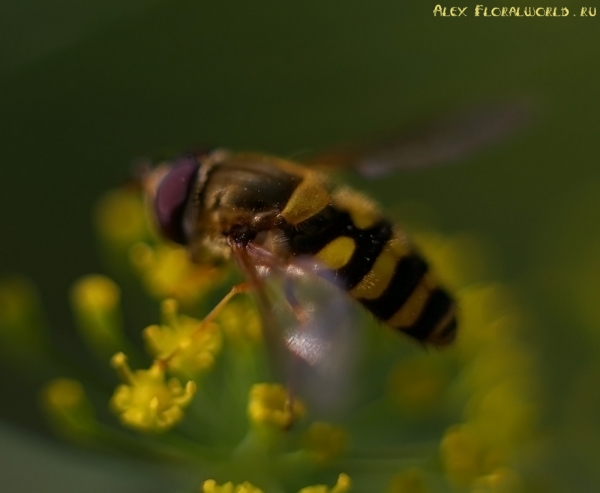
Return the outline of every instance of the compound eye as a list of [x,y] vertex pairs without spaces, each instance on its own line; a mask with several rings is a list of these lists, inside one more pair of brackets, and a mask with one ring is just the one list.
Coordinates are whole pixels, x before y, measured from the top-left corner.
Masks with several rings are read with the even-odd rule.
[[172,241],[182,244],[186,244],[187,240],[183,228],[183,216],[188,197],[194,183],[199,166],[195,156],[185,156],[176,161],[170,170],[161,181],[157,189],[154,201],[154,206],[161,234]]

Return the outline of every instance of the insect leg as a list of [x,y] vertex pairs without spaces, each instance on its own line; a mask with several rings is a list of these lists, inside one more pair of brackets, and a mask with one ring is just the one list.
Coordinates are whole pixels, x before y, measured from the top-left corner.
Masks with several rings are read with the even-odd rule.
[[[272,367],[277,374],[287,373],[286,383],[287,395],[284,410],[289,419],[283,429],[290,429],[295,423],[293,410],[296,399],[298,385],[296,381],[299,376],[297,370],[302,363],[300,356],[286,348],[282,338],[282,329],[279,325],[271,292],[266,285],[274,282],[283,290],[283,297],[281,301],[287,303],[291,314],[299,326],[303,326],[307,321],[309,317],[294,292],[293,282],[285,275],[286,264],[266,250],[251,243],[242,246],[232,240],[231,247],[239,266],[248,280],[249,287],[255,296],[263,320],[265,340],[272,363]],[[265,269],[259,273],[257,269],[258,265]]]
[[[197,328],[192,332],[191,337],[193,337],[206,327],[215,319],[230,300],[237,294],[248,292],[251,288],[247,283],[241,283],[233,286],[231,289],[208,314],[203,319]],[[164,368],[166,368],[170,360],[177,355],[180,349],[179,347],[172,351],[169,355],[157,360]]]
[[250,284],[244,282],[233,286],[231,289],[211,311],[206,315],[202,321],[203,325],[207,324],[213,321],[218,315],[227,303],[236,295],[241,293],[245,293],[251,290]]

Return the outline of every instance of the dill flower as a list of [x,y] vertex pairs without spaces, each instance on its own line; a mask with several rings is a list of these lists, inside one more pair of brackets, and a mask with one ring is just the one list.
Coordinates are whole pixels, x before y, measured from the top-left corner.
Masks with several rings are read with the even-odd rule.
[[[172,490],[208,493],[340,493],[359,492],[420,493],[441,491],[488,492],[527,491],[527,479],[521,461],[536,431],[537,409],[536,364],[533,356],[518,335],[532,323],[509,287],[485,281],[485,256],[477,240],[465,234],[449,238],[429,233],[415,239],[446,284],[454,289],[459,301],[460,334],[451,349],[428,352],[373,322],[364,322],[352,401],[343,413],[325,418],[306,405],[301,395],[291,397],[284,379],[275,380],[264,342],[261,323],[250,295],[241,293],[227,302],[216,317],[207,316],[231,285],[231,273],[225,268],[192,264],[184,249],[158,240],[147,221],[143,201],[136,191],[118,189],[101,200],[96,211],[96,226],[112,276],[86,275],[74,284],[70,301],[80,336],[101,366],[114,368],[112,373],[77,372],[65,365],[64,376],[49,381],[41,394],[42,407],[56,431],[69,440],[172,467],[174,473],[186,471]],[[7,279],[0,282],[0,334],[4,345],[42,352],[49,350],[35,292],[27,281]],[[144,306],[146,319],[153,318],[151,325],[131,326],[136,314],[125,313],[125,301],[142,300],[126,306]]]
[[184,388],[177,378],[166,379],[165,368],[161,361],[156,360],[148,370],[138,370],[134,372],[129,368],[124,353],[117,353],[111,360],[112,365],[119,373],[124,383],[117,387],[110,401],[111,406],[118,415],[124,425],[145,432],[159,432],[171,428],[183,418],[183,408],[189,404],[196,390],[195,382],[189,380]]

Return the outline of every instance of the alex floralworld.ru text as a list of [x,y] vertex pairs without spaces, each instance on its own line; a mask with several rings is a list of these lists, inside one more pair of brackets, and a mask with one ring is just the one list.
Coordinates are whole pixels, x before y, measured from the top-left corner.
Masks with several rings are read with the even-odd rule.
[[[477,5],[474,9],[474,17],[564,17],[569,16],[570,10],[566,7],[487,7],[483,5]],[[449,17],[465,17],[469,16],[468,11],[469,7],[444,7],[437,3],[433,10],[434,16]],[[581,7],[579,17],[596,17],[596,7]],[[573,16],[578,16],[574,12]]]

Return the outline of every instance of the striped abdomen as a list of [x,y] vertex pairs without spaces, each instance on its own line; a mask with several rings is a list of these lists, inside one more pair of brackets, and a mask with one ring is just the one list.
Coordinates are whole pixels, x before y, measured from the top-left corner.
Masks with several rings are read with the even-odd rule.
[[355,298],[380,320],[392,327],[400,330],[420,341],[437,345],[446,345],[454,339],[456,332],[455,305],[450,296],[432,279],[426,262],[408,243],[402,234],[387,220],[381,217],[372,204],[365,198],[347,189],[334,194],[333,204],[299,224],[290,233],[290,246],[294,255],[313,255],[333,271],[338,282]]

